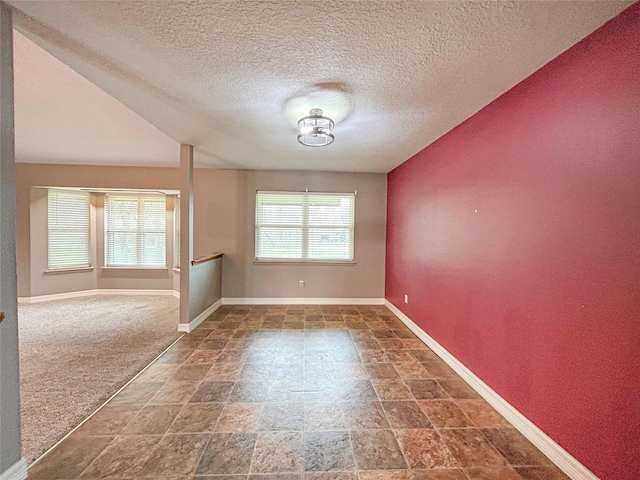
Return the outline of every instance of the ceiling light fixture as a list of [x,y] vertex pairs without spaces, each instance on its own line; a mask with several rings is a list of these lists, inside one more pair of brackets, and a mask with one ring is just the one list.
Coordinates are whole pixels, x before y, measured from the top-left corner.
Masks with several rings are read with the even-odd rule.
[[309,111],[310,115],[302,118],[298,121],[297,125],[299,133],[297,138],[300,143],[306,146],[317,147],[329,145],[334,142],[334,136],[331,132],[334,127],[334,122],[331,118],[324,116],[322,109],[314,108]]

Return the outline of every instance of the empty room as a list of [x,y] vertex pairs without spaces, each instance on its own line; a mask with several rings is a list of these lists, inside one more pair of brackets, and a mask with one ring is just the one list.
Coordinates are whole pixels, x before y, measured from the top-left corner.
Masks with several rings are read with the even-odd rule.
[[632,1],[246,1],[7,1],[0,7],[0,480],[46,479],[281,480],[635,480],[640,470],[640,322],[640,4]]

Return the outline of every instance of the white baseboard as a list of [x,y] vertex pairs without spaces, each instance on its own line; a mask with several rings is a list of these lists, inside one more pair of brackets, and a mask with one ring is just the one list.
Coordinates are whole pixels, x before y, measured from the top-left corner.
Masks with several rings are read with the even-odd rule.
[[21,458],[21,459],[4,472],[0,474],[0,480],[23,480],[27,479],[27,462],[25,458]]
[[222,299],[222,305],[281,305],[285,304],[289,305],[385,305],[385,298],[293,298],[269,297],[254,298],[226,297]]
[[385,299],[385,305],[421,340],[455,371],[465,381],[520,432],[568,476],[573,480],[598,480],[598,477],[583,465],[562,447],[485,383],[463,364],[389,301]]
[[26,297],[18,297],[18,303],[21,304],[38,303],[48,301],[59,300],[83,297],[92,296],[96,295],[97,289],[90,290],[78,291],[46,295]]
[[95,294],[100,296],[113,295],[118,295],[141,296],[147,295],[156,296],[174,296],[174,290],[141,289],[97,289]]
[[124,295],[136,296],[149,295],[171,295],[176,296],[176,292],[172,290],[151,290],[129,289],[94,289],[90,290],[78,291],[55,294],[27,297],[18,297],[18,304],[24,304],[37,303],[49,301],[84,297],[91,296]]
[[188,324],[179,324],[178,329],[179,332],[189,333],[195,330],[196,328],[222,305],[222,299],[220,299],[206,309],[193,320]]

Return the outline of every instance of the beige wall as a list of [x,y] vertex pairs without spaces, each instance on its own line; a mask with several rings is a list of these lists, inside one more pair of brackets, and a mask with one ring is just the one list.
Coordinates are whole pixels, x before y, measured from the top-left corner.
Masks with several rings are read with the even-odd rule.
[[167,208],[166,213],[166,269],[105,268],[104,261],[105,257],[104,246],[104,194],[96,194],[96,231],[97,246],[95,258],[95,262],[97,273],[97,289],[136,289],[173,290],[174,244],[174,217],[173,213],[174,203],[174,196],[167,196],[166,201]]
[[105,268],[104,235],[104,193],[91,193],[91,247],[92,269],[88,271],[58,272],[47,272],[48,262],[47,226],[48,222],[48,201],[47,188],[32,187],[30,198],[30,271],[31,279],[30,286],[31,296],[46,295],[94,289],[133,289],[170,290],[174,288],[174,234],[174,219],[173,210],[175,197],[168,195],[166,199],[167,208],[166,219],[167,242],[166,247],[166,269]]
[[[223,252],[222,297],[317,297],[382,298],[384,294],[384,275],[386,220],[386,175],[346,173],[216,170],[204,170],[195,176],[194,189],[195,202],[194,213],[194,225],[198,228],[194,240],[194,253],[195,257],[214,251]],[[254,262],[255,194],[257,190],[278,190],[301,191],[306,190],[325,192],[357,192],[355,208],[355,265],[314,265],[258,264]],[[305,280],[305,288],[298,288],[298,280]]]
[[[194,173],[194,258],[218,251],[224,253],[222,264],[222,297],[318,297],[379,298],[384,297],[384,270],[386,214],[386,174],[257,171],[197,169]],[[267,265],[254,263],[255,191],[260,190],[302,190],[330,192],[357,192],[355,211],[355,265]],[[35,185],[133,189],[138,188],[178,190],[180,181],[178,168],[150,168],[17,164],[18,260],[18,280],[19,296],[44,295],[38,283],[46,266],[46,249],[44,268],[41,261],[31,255],[31,229],[46,229],[46,221],[35,224],[30,219],[31,190]],[[150,288],[175,289],[180,277],[173,273],[170,261],[166,278],[144,278],[144,273],[96,273],[96,287],[83,286],[77,289],[100,288]],[[147,287],[140,286],[139,280],[156,282]],[[96,221],[100,224],[100,209],[96,207]],[[298,288],[298,280],[305,280],[305,288]],[[168,255],[173,255],[173,245],[167,245]],[[55,276],[56,285],[64,283],[60,276]],[[167,218],[167,225],[173,225],[173,216]],[[32,291],[32,275],[37,287]],[[94,258],[103,258],[99,251]],[[71,280],[67,287],[76,285]]]
[[222,259],[220,258],[214,260],[191,266],[189,272],[190,276],[189,301],[189,322],[193,321],[208,308],[218,301],[221,297],[221,285]]
[[[97,270],[94,268],[88,271],[78,271],[71,273],[46,273],[48,266],[48,189],[32,187],[30,191],[30,263],[30,286],[31,296],[54,294],[75,291],[97,289]],[[96,258],[96,235],[92,234],[96,231],[96,213],[95,196],[91,198],[91,258]],[[23,296],[21,291],[18,296]]]
[[[104,257],[101,240],[95,244],[97,238],[103,238],[102,196],[94,196],[92,203],[93,217],[95,221],[94,250],[93,255],[95,270],[88,273],[44,274],[47,267],[46,200],[46,190],[34,188],[38,186],[134,189],[158,189],[177,190],[179,186],[178,168],[109,167],[38,164],[17,164],[16,166],[17,234],[18,296],[23,297],[43,295],[96,288],[132,289],[173,289],[173,236],[169,235],[167,255],[171,257],[166,270],[148,271],[121,269],[108,270],[103,268]],[[167,231],[173,231],[173,214],[167,212]],[[168,207],[173,208],[173,203],[168,200]]]

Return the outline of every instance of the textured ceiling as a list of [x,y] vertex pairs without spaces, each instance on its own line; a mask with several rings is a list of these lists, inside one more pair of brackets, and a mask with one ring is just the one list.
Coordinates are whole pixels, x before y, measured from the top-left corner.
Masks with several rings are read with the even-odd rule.
[[[8,1],[18,10],[13,21],[28,37],[178,142],[195,145],[197,165],[230,168],[388,172],[610,19],[633,1],[568,1],[546,2],[503,1],[445,2],[370,0],[364,1],[327,0],[320,3],[300,0],[258,1]],[[334,145],[316,149],[301,146],[296,142],[295,121],[311,107],[319,107],[336,120]],[[97,108],[86,108],[87,123],[103,113]],[[83,101],[70,91],[70,102]]]

